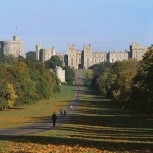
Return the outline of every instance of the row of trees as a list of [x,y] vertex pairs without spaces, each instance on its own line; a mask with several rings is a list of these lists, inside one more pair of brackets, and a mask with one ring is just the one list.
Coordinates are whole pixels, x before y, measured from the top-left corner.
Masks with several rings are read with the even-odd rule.
[[[47,99],[51,96],[56,92],[59,91],[59,81],[54,72],[56,67],[57,66],[61,66],[64,70],[65,68],[66,78],[67,84],[71,84],[74,82],[75,76],[74,70],[72,69],[68,66],[63,66],[63,63],[58,56],[52,56],[50,60],[49,60],[44,63],[37,61],[34,57],[33,52],[29,52],[26,60],[22,57],[15,58],[13,55],[3,56],[1,56],[0,61],[0,73],[1,71],[0,80],[0,89],[1,87],[0,96],[0,109],[10,108],[17,105],[28,104],[32,103],[34,101],[41,99]],[[30,55],[32,54],[33,56]]]
[[15,62],[12,64],[6,64],[4,61],[4,64],[1,60],[0,71],[1,72],[0,79],[0,89],[1,87],[0,96],[0,109],[4,109],[9,107],[13,107],[15,105],[27,104],[31,103],[36,100],[41,99],[46,99],[53,95],[53,94],[59,90],[59,84],[58,79],[53,72],[52,72],[48,69],[46,69],[44,64],[38,61],[34,60],[23,60],[21,61]]
[[147,52],[144,56],[142,60],[143,61],[137,62],[136,60],[132,60],[116,62],[112,64],[103,63],[92,67],[94,74],[93,80],[93,84],[96,85],[97,88],[101,95],[106,96],[104,97],[112,98],[121,104],[122,106],[135,108],[136,109],[142,112],[142,111],[147,112],[151,112],[153,109],[153,47],[150,47]]

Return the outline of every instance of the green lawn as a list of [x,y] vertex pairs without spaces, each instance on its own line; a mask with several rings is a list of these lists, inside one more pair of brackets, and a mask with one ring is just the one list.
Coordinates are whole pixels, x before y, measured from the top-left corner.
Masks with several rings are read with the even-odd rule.
[[0,111],[0,129],[6,128],[19,126],[29,124],[40,120],[49,118],[53,111],[59,112],[60,107],[61,108],[64,108],[74,97],[74,86],[61,86],[61,92],[56,94],[55,96],[47,100],[41,100],[35,103],[35,104],[18,107],[15,108],[2,111]]
[[80,103],[78,109],[76,113],[72,115],[68,123],[64,124],[61,128],[54,130],[48,130],[50,131],[34,134],[15,137],[13,139],[9,139],[7,142],[10,147],[9,150],[14,153],[20,153],[18,152],[27,153],[47,153],[51,152],[56,153],[76,153],[80,152],[85,153],[97,153],[106,152],[104,153],[113,152],[153,152],[153,115],[136,114],[128,110],[122,111],[120,107],[115,103],[107,99],[104,99],[94,94],[94,91],[88,89],[84,90],[82,86],[80,89],[82,91]]

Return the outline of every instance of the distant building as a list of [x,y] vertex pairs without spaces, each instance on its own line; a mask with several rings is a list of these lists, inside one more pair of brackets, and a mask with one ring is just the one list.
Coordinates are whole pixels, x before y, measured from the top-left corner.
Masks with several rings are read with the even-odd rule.
[[77,50],[76,46],[75,45],[75,44],[71,45],[68,45],[68,63],[67,61],[68,65],[68,66],[73,67],[71,68],[78,69],[79,67],[83,67],[82,66],[81,63],[82,65],[81,57],[82,59],[81,54],[82,56],[81,51]]
[[65,70],[64,70],[59,66],[57,66],[55,70],[55,73],[60,81],[63,82],[65,82]]
[[56,52],[54,47],[47,49],[42,48],[41,45],[36,45],[35,50],[36,48],[36,59],[42,62],[44,62],[48,60],[53,56],[56,55]]
[[147,51],[147,47],[143,46],[139,45],[141,44],[136,43],[132,43],[132,45],[130,45],[130,56],[129,57],[133,59],[136,59],[137,61],[142,60],[143,56],[146,52]]
[[68,45],[68,53],[67,57],[65,61],[65,63],[72,68],[77,69],[81,68],[85,68],[86,69],[95,64],[101,63],[104,62],[115,63],[113,62],[127,60],[130,58],[138,60],[142,60],[143,56],[146,52],[148,47],[142,46],[136,43],[132,43],[132,45],[130,45],[130,51],[120,51],[98,52],[93,52],[92,47],[89,43],[89,45],[84,45],[83,50],[81,51],[77,50],[76,46],[75,44],[71,45]]
[[119,51],[121,52],[110,51],[108,54],[108,59],[109,57],[108,62],[113,63],[117,61],[119,61],[128,60],[129,52],[125,51],[126,52],[123,52]]
[[23,45],[24,45],[22,40],[17,36],[13,36],[13,40],[7,41],[0,41],[0,54],[3,55],[7,55],[5,56],[12,54],[10,55],[14,55],[16,57],[23,56],[23,57],[25,56],[24,51]]
[[[148,48],[137,43],[132,43],[132,45],[130,45],[130,51],[111,51],[107,52],[103,51],[99,52],[94,52],[91,44],[88,45],[84,45],[82,50],[78,50],[75,44],[69,45],[68,46],[68,54],[60,53],[56,53],[56,51],[54,47],[46,49],[42,48],[42,46],[41,45],[37,45],[35,46],[36,52],[29,52],[28,56],[35,56],[36,59],[40,61],[44,62],[50,59],[53,55],[58,55],[61,60],[63,61],[63,65],[67,65],[75,69],[80,69],[84,68],[86,69],[95,64],[98,64],[104,62],[115,63],[113,62],[119,61],[128,60],[129,58],[134,59],[138,60],[136,61],[142,60],[143,56],[146,52]],[[0,55],[8,55],[12,54],[16,57],[22,56],[25,57],[24,53],[23,42],[18,36],[13,36],[13,40],[7,41],[0,41]]]

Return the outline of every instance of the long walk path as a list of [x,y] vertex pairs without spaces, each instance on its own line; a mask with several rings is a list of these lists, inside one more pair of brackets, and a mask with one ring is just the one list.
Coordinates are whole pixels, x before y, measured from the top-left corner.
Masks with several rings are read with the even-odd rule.
[[[14,136],[28,134],[41,132],[49,130],[53,128],[52,125],[52,121],[50,120],[43,120],[43,121],[35,123],[32,124],[28,126],[24,126],[20,127],[11,128],[0,130],[0,139],[4,139],[11,136]],[[77,108],[78,107],[73,107],[73,110],[71,110],[70,111],[69,106],[73,105],[71,106],[76,106],[76,99],[78,104],[78,102],[80,97],[80,85],[82,85],[82,70],[76,70],[75,86],[76,88],[75,87],[76,97],[75,95],[74,99],[67,108],[66,113],[67,111],[67,115],[64,117],[63,117],[59,115],[57,116],[57,120],[58,120],[56,124],[56,128],[58,128],[63,124],[68,121],[68,120],[75,111]]]

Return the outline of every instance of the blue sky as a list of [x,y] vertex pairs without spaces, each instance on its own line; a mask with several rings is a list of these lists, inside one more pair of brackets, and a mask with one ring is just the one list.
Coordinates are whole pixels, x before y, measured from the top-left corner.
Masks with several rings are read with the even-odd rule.
[[11,40],[13,35],[19,35],[24,42],[24,47],[26,52],[35,49],[35,44],[42,44],[43,48],[55,47],[58,51],[67,53],[68,44],[76,44],[78,49],[82,49],[84,44],[92,44],[94,51],[107,51],[111,50],[124,51],[125,49],[129,49],[129,45],[133,42],[139,43],[145,46],[150,46],[153,42],[153,0],[0,0],[0,40]]

